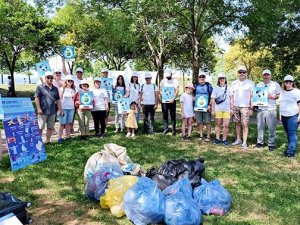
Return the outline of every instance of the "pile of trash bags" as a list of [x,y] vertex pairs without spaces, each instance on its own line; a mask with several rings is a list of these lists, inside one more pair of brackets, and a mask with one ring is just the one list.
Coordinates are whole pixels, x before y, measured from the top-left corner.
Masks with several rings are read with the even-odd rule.
[[109,208],[112,214],[118,218],[126,215],[130,221],[137,225],[155,224],[164,222],[168,225],[198,225],[202,223],[202,214],[224,215],[230,209],[231,201],[230,195],[217,179],[209,183],[203,178],[204,174],[204,160],[202,159],[187,161],[182,159],[168,161],[162,164],[159,169],[151,168],[145,177],[145,170],[138,164],[133,163],[127,155],[125,148],[114,144],[106,144],[104,151],[95,154],[90,157],[86,165],[84,174],[85,178],[85,193],[88,198],[99,201],[101,207],[105,209]]
[[189,161],[182,159],[178,160],[174,160],[168,161],[162,164],[157,170],[153,167],[147,171],[146,176],[150,178],[157,183],[158,187],[162,190],[176,182],[179,179],[187,176],[193,188],[198,187],[201,183],[201,179],[204,175],[205,169],[204,163],[204,159],[200,158],[196,160]]

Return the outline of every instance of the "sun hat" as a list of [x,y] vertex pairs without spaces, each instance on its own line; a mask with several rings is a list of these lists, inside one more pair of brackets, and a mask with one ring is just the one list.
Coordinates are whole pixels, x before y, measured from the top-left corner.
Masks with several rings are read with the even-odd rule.
[[239,66],[238,71],[246,71],[247,73],[247,68],[244,66]]
[[83,84],[87,84],[89,88],[89,85],[87,81],[87,80],[84,79],[80,81],[80,85],[79,86],[81,89]]
[[101,78],[99,77],[95,77],[94,80],[94,82],[97,81],[101,82]]
[[82,72],[83,74],[83,68],[79,67],[76,69],[76,74],[78,72]]
[[218,74],[218,78],[226,78],[226,77],[225,73],[222,73],[222,72]]
[[74,79],[72,75],[66,75],[65,78],[66,82],[67,80],[71,80],[74,81]]
[[192,83],[187,83],[185,86],[185,88],[190,88],[195,89]]
[[103,68],[101,71],[101,73],[103,73],[107,72],[108,74],[109,70],[107,68]]
[[267,69],[265,69],[262,73],[262,75],[266,74],[270,74],[271,76],[271,71]]
[[139,77],[139,74],[137,72],[133,72],[131,75],[131,77]]
[[284,77],[284,81],[294,81],[294,79],[292,75],[287,75]]

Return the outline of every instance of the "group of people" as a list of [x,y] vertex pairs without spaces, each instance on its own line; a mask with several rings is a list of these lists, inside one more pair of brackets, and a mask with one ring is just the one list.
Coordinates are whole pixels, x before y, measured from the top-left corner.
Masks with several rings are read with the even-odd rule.
[[[43,84],[37,87],[35,95],[40,130],[42,131],[47,123],[46,139],[45,143],[49,143],[57,115],[59,119],[60,125],[58,133],[58,142],[61,144],[63,131],[65,129],[66,140],[70,140],[70,136],[74,121],[75,111],[78,116],[79,128],[82,140],[86,140],[89,133],[89,120],[93,118],[95,131],[95,135],[100,138],[104,137],[110,111],[113,103],[114,108],[116,133],[127,130],[126,137],[135,137],[138,124],[141,109],[144,117],[143,131],[146,134],[153,134],[155,112],[158,107],[159,99],[165,87],[171,88],[173,92],[172,98],[161,104],[163,119],[163,134],[171,133],[176,136],[176,101],[179,91],[179,84],[170,71],[166,71],[158,88],[153,82],[151,73],[145,73],[145,82],[139,84],[139,75],[133,71],[129,84],[125,84],[124,76],[119,75],[112,89],[125,93],[123,97],[129,98],[130,108],[129,113],[118,112],[117,104],[113,102],[112,92],[101,87],[102,78],[108,78],[109,69],[102,69],[100,76],[93,79],[93,87],[89,88],[89,84],[83,77],[83,69],[79,67],[76,71],[76,76],[66,75],[65,79],[61,79],[61,71],[46,72]],[[258,133],[256,147],[260,148],[264,146],[264,130],[267,125],[269,132],[268,147],[270,151],[275,151],[275,136],[277,111],[276,100],[280,97],[280,117],[288,138],[288,146],[284,156],[290,157],[294,156],[297,144],[297,130],[300,120],[300,91],[295,87],[294,78],[290,75],[285,76],[281,89],[279,84],[271,79],[272,75],[270,70],[264,70],[262,74],[263,81],[255,86],[260,87],[267,87],[268,93],[268,102],[267,106],[254,107],[252,98],[255,85],[253,81],[247,79],[247,70],[244,65],[238,68],[238,79],[228,85],[226,76],[223,72],[218,75],[217,85],[213,87],[206,79],[206,74],[200,71],[197,84],[187,83],[184,92],[180,97],[182,124],[182,141],[191,141],[192,126],[195,118],[198,127],[199,135],[199,140],[209,142],[211,138],[211,121],[213,116],[215,120],[215,137],[214,144],[229,145],[228,136],[230,119],[232,118],[235,124],[236,140],[230,145],[241,145],[243,149],[247,150],[248,127],[249,119],[253,114],[253,110],[257,108],[257,129]],[[93,108],[81,108],[79,94],[88,91],[93,92]],[[194,110],[195,98],[199,95],[207,95],[208,105],[205,110]],[[171,120],[171,130],[169,126],[169,113]],[[207,134],[204,137],[204,128]]]

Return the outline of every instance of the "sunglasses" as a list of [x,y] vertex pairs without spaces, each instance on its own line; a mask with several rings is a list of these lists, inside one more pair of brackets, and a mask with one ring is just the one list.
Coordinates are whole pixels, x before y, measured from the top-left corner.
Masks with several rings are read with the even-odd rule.
[[97,80],[93,82],[99,83],[101,82]]
[[263,76],[270,76],[270,74],[263,74]]
[[56,75],[61,75],[61,72],[55,72]]
[[246,74],[248,72],[244,71],[238,71],[238,73],[242,74]]
[[283,82],[285,83],[292,83],[294,82],[290,80],[286,80],[286,81]]
[[223,77],[218,78],[221,80],[225,80],[227,78]]
[[46,79],[51,80],[55,79],[51,76],[52,77],[50,77],[47,76]]
[[205,78],[205,76],[200,76],[197,78]]
[[67,80],[67,82],[75,82],[72,80]]
[[152,79],[150,78],[144,78],[147,80],[148,79]]

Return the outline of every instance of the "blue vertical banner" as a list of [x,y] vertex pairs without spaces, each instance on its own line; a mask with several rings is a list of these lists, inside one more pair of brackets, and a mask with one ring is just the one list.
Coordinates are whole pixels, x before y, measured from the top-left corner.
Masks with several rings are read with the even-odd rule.
[[253,105],[256,106],[268,106],[268,87],[255,87],[253,91]]
[[48,61],[42,61],[36,64],[36,69],[38,73],[38,76],[41,77],[45,76],[45,72],[50,71],[51,71],[51,69],[50,65]]
[[194,110],[197,111],[207,112],[208,104],[209,103],[208,100],[208,95],[198,94],[197,94],[195,99]]
[[175,88],[173,87],[162,87],[162,103],[169,103],[174,99],[175,95]]
[[130,109],[130,99],[128,98],[122,98],[117,101],[118,113],[129,113]]
[[75,53],[75,49],[74,46],[64,46],[62,49],[62,55],[65,60],[71,62],[75,61],[75,57],[76,57]]
[[10,159],[12,171],[16,171],[29,165],[34,164],[47,159],[46,153],[38,125],[36,113],[35,112],[30,98],[3,98],[1,99],[4,115],[3,122]]

